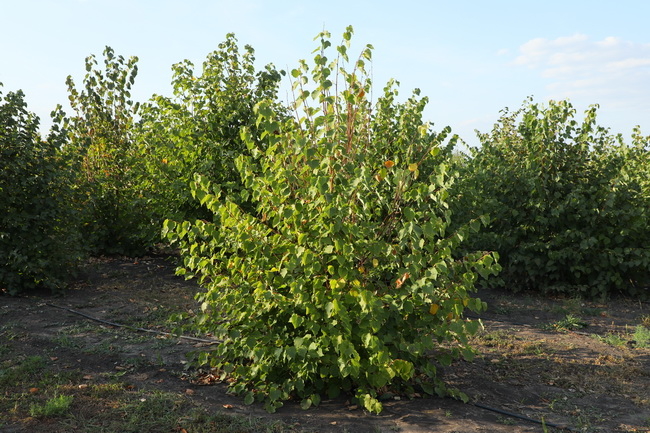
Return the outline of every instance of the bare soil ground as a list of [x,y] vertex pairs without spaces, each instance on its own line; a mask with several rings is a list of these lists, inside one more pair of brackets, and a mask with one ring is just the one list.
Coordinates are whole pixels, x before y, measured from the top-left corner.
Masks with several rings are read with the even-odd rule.
[[[175,276],[173,262],[160,256],[138,259],[96,259],[86,265],[82,276],[62,298],[37,293],[22,297],[0,296],[0,361],[13,357],[43,356],[55,371],[81,371],[70,380],[71,389],[82,390],[90,385],[108,382],[118,377],[126,385],[124,393],[145,389],[176,393],[192,405],[207,408],[210,413],[222,412],[282,420],[291,431],[338,432],[435,432],[449,433],[574,431],[585,432],[650,432],[650,347],[634,339],[644,335],[635,332],[640,325],[650,329],[650,307],[647,303],[618,299],[601,304],[572,299],[552,299],[483,290],[478,296],[488,302],[490,309],[481,316],[486,329],[473,341],[480,354],[473,362],[459,361],[441,371],[443,380],[470,396],[471,405],[444,398],[393,399],[384,402],[384,413],[373,416],[353,406],[344,398],[324,402],[318,407],[305,411],[290,401],[275,414],[268,414],[258,405],[246,406],[239,397],[228,394],[225,385],[197,380],[200,376],[186,362],[185,353],[192,350],[207,350],[206,344],[118,327],[91,320],[75,312],[112,322],[162,331],[169,330],[166,320],[172,312],[195,310],[194,294],[199,288]],[[64,423],[21,416],[15,413],[0,413],[0,432],[45,432],[72,431]],[[76,416],[91,419],[94,413],[104,410],[97,400],[81,393],[71,409]],[[544,420],[546,426],[528,420]]]

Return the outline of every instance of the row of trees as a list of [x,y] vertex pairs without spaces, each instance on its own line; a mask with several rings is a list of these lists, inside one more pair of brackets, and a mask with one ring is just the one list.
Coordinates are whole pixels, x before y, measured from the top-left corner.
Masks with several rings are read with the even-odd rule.
[[39,286],[61,289],[75,264],[89,254],[141,255],[165,240],[181,250],[180,274],[197,277],[207,290],[197,297],[203,307],[191,323],[192,330],[215,334],[225,342],[198,360],[219,369],[246,401],[264,401],[270,411],[289,398],[300,398],[304,407],[319,403],[321,396],[352,390],[360,404],[372,411],[381,411],[378,392],[390,385],[406,392],[447,393],[427,355],[433,350],[442,365],[459,356],[472,357],[467,339],[480,325],[462,318],[464,310],[482,311],[486,304],[470,295],[478,283],[511,288],[604,297],[620,292],[636,296],[648,296],[650,260],[650,195],[649,140],[636,129],[630,146],[596,123],[596,108],[590,108],[581,124],[569,102],[551,102],[545,107],[528,100],[518,112],[504,112],[491,133],[480,135],[482,145],[466,156],[454,150],[459,139],[446,128],[437,133],[421,116],[428,101],[417,92],[399,103],[396,82],[387,83],[377,101],[370,100],[373,85],[366,69],[373,51],[368,45],[357,59],[348,58],[352,28],[347,28],[341,44],[332,48],[328,32],[321,33],[312,64],[303,61],[289,74],[295,99],[284,105],[276,95],[284,73],[269,65],[257,72],[253,49],[247,45],[241,53],[232,34],[206,60],[198,76],[189,60],[173,66],[173,96],[155,96],[141,105],[129,96],[137,74],[137,58],[124,59],[107,47],[102,68],[93,56],[86,59],[86,75],[81,86],[68,79],[71,116],[56,108],[52,132],[43,140],[38,133],[38,119],[27,110],[21,92],[7,93],[0,106],[0,198],[4,212],[0,217],[0,288],[13,294]]
[[612,294],[619,293],[641,298],[650,297],[650,137],[642,136],[638,127],[633,131],[631,146],[596,122],[596,106],[590,106],[581,122],[575,119],[575,110],[568,101],[551,102],[545,107],[530,102],[514,113],[504,112],[490,133],[480,134],[481,146],[464,159],[459,166],[459,178],[453,188],[452,208],[460,221],[476,215],[489,214],[493,221],[489,228],[471,239],[467,245],[471,248],[495,250],[499,252],[504,271],[490,283],[516,291],[528,290],[577,296],[604,298]]
[[22,91],[1,94],[0,117],[0,202],[4,213],[0,216],[0,289],[13,294],[40,286],[60,291],[81,259],[89,255],[115,254],[139,256],[154,248],[162,241],[160,233],[164,219],[209,219],[209,212],[192,198],[189,185],[195,173],[201,173],[219,184],[237,189],[241,184],[235,173],[234,158],[246,149],[238,133],[242,126],[255,126],[254,107],[261,100],[276,100],[281,74],[270,65],[261,72],[254,71],[254,50],[247,45],[241,54],[235,38],[231,33],[205,61],[201,75],[195,76],[192,63],[186,61],[173,66],[173,97],[155,95],[144,105],[133,101],[130,93],[137,75],[137,57],[126,59],[106,47],[101,67],[93,55],[86,59],[86,74],[80,86],[69,76],[67,82],[72,113],[67,115],[59,105],[52,113],[54,126],[45,140],[39,134],[39,119],[27,109]]

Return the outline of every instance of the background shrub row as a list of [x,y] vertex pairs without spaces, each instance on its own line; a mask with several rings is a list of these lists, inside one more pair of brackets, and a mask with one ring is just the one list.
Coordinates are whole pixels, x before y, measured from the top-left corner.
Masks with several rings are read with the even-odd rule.
[[[256,104],[268,100],[279,119],[291,117],[291,109],[278,98],[278,89],[284,73],[269,65],[256,72],[253,49],[248,45],[241,52],[232,33],[207,57],[198,76],[189,60],[173,65],[173,96],[154,96],[142,105],[130,99],[137,72],[137,58],[125,59],[106,47],[101,68],[93,55],[86,59],[87,74],[79,87],[68,77],[69,97],[73,111],[69,116],[59,107],[53,112],[54,128],[44,140],[38,133],[39,119],[28,111],[21,92],[10,92],[2,97],[0,109],[0,204],[0,289],[15,293],[41,286],[59,290],[79,259],[89,254],[141,255],[161,242],[160,231],[163,220],[212,220],[212,213],[191,196],[190,184],[198,172],[225,193],[240,193],[244,186],[235,166],[237,156],[250,154],[239,133],[244,126],[257,136]],[[465,251],[479,250],[498,251],[504,272],[490,283],[510,289],[598,296],[620,293],[647,297],[650,271],[650,195],[649,140],[636,128],[629,143],[597,124],[595,105],[578,121],[571,103],[562,101],[542,105],[527,101],[515,112],[504,111],[491,132],[479,134],[481,146],[464,155],[455,145],[456,139],[442,149],[434,164],[446,163],[456,180],[446,201],[452,209],[453,229],[481,216],[490,216],[491,225],[464,242]],[[401,116],[391,92],[376,102],[381,115],[393,118],[372,126],[376,133],[399,134],[397,122],[422,122]],[[390,138],[393,147],[405,146],[402,136]]]

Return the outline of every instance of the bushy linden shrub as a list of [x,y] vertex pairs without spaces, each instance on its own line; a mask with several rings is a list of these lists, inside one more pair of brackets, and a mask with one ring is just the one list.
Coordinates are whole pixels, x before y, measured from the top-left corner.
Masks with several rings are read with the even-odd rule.
[[232,184],[230,188],[241,188],[241,182],[234,165],[235,157],[248,151],[240,136],[240,129],[244,126],[255,129],[254,105],[264,99],[275,100],[281,75],[272,65],[268,65],[261,71],[255,71],[253,48],[247,45],[241,53],[234,34],[228,34],[217,50],[209,54],[203,64],[201,74],[195,75],[193,64],[188,59],[173,66],[173,97],[155,95],[148,103],[144,103],[140,112],[142,120],[138,126],[138,145],[142,163],[146,165],[147,181],[151,186],[151,204],[160,217],[160,225],[165,218],[181,220],[208,217],[207,211],[191,196],[190,185],[196,172],[221,185]]
[[245,402],[263,401],[271,412],[289,398],[300,399],[304,408],[320,403],[321,396],[333,397],[342,392],[351,392],[362,406],[377,413],[382,408],[377,396],[385,389],[408,391],[416,387],[430,393],[445,393],[445,386],[436,376],[436,364],[448,364],[456,356],[472,357],[467,338],[479,328],[479,322],[463,319],[463,310],[481,311],[486,304],[470,295],[479,274],[486,276],[497,271],[494,254],[476,253],[457,258],[453,255],[464,238],[482,224],[478,219],[454,232],[448,231],[451,216],[446,203],[450,179],[446,166],[436,158],[449,132],[436,133],[420,118],[425,101],[414,96],[404,103],[395,103],[396,90],[390,85],[374,106],[368,98],[372,87],[365,68],[372,56],[369,45],[355,62],[349,63],[347,52],[352,31],[349,27],[333,61],[327,57],[330,50],[329,34],[321,33],[321,46],[311,70],[304,60],[292,73],[295,92],[295,118],[287,119],[274,111],[271,101],[257,104],[257,133],[246,127],[241,134],[252,156],[239,156],[235,162],[245,189],[226,195],[201,175],[193,185],[193,195],[214,214],[214,221],[166,222],[164,231],[169,240],[179,245],[185,261],[181,273],[198,276],[208,291],[198,296],[203,310],[197,317],[193,327],[223,339],[216,349],[199,357],[200,362],[219,369],[229,380],[232,391],[244,395]]
[[531,103],[514,113],[505,112],[490,134],[480,134],[481,144],[462,165],[460,180],[454,185],[455,213],[469,218],[488,213],[494,221],[490,228],[472,239],[469,246],[499,251],[504,270],[499,284],[514,290],[531,290],[597,297],[603,297],[620,292],[635,296],[647,296],[650,279],[650,187],[650,148],[646,139],[636,129],[631,147],[596,123],[596,106],[588,110],[582,123],[574,120],[575,111],[569,102],[551,102],[546,107]]
[[23,92],[10,92],[0,100],[0,290],[13,294],[43,286],[54,291],[62,289],[80,257],[80,238],[77,231],[77,216],[70,204],[73,199],[70,173],[57,150],[62,141],[60,135],[52,133],[47,141],[42,141],[38,131],[40,119],[27,110]]
[[134,255],[141,254],[156,241],[160,240],[159,231],[160,221],[152,220],[148,198],[151,184],[143,181],[144,171],[135,145],[134,122],[140,105],[131,99],[131,90],[137,75],[137,56],[129,59],[116,55],[109,46],[104,51],[104,67],[100,69],[94,56],[89,56],[85,61],[87,73],[83,80],[83,88],[79,89],[70,76],[67,80],[70,103],[75,113],[68,118],[59,106],[55,120],[69,136],[64,150],[71,160],[78,177],[76,181],[83,198],[80,209],[84,218],[83,235],[90,252],[94,254],[117,254]]
[[138,255],[153,247],[160,239],[160,227],[165,218],[177,219],[207,217],[206,211],[192,199],[189,185],[195,173],[201,173],[224,187],[241,188],[239,177],[235,175],[234,158],[247,150],[239,135],[240,128],[244,126],[255,128],[253,108],[256,102],[265,99],[275,99],[281,74],[270,65],[260,72],[255,73],[253,50],[248,45],[244,54],[240,55],[235,37],[231,35],[204,61],[202,75],[194,77],[193,66],[188,60],[174,65],[174,99],[155,95],[150,102],[141,105],[131,99],[131,90],[137,75],[137,56],[127,59],[116,55],[109,46],[104,50],[104,67],[99,69],[94,55],[86,59],[86,73],[81,90],[68,76],[69,97],[74,113],[69,117],[59,108],[56,114],[57,124],[68,133],[68,141],[64,148],[78,174],[77,184],[83,197],[79,208],[84,216],[84,236],[91,253]]

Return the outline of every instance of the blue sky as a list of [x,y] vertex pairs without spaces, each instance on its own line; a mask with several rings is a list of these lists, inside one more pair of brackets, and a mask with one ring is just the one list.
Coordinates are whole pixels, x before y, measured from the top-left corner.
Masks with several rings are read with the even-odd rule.
[[258,68],[270,62],[283,69],[293,69],[299,59],[311,59],[315,35],[324,28],[331,32],[336,43],[347,25],[354,26],[353,46],[358,50],[368,42],[374,46],[373,74],[378,93],[389,77],[401,81],[400,92],[405,99],[416,86],[431,100],[424,116],[438,130],[447,125],[471,145],[478,144],[473,130],[489,131],[503,108],[517,109],[528,95],[537,102],[569,98],[580,114],[591,104],[600,103],[599,123],[628,138],[634,125],[640,124],[645,135],[650,135],[650,32],[647,22],[650,12],[650,2],[623,0],[575,0],[532,2],[495,0],[485,1],[400,1],[332,0],[327,2],[283,0],[0,0],[0,80],[4,85],[3,92],[20,89],[25,91],[29,109],[39,115],[45,127],[50,126],[49,113],[59,102],[66,107],[67,95],[65,80],[71,74],[80,83],[84,74],[84,57],[94,53],[99,59],[106,44],[118,54],[139,56],[139,73],[133,94],[135,100],[145,101],[154,93],[171,95],[171,64],[190,58],[199,72],[202,61],[233,31],[242,45],[249,44],[255,48]]

